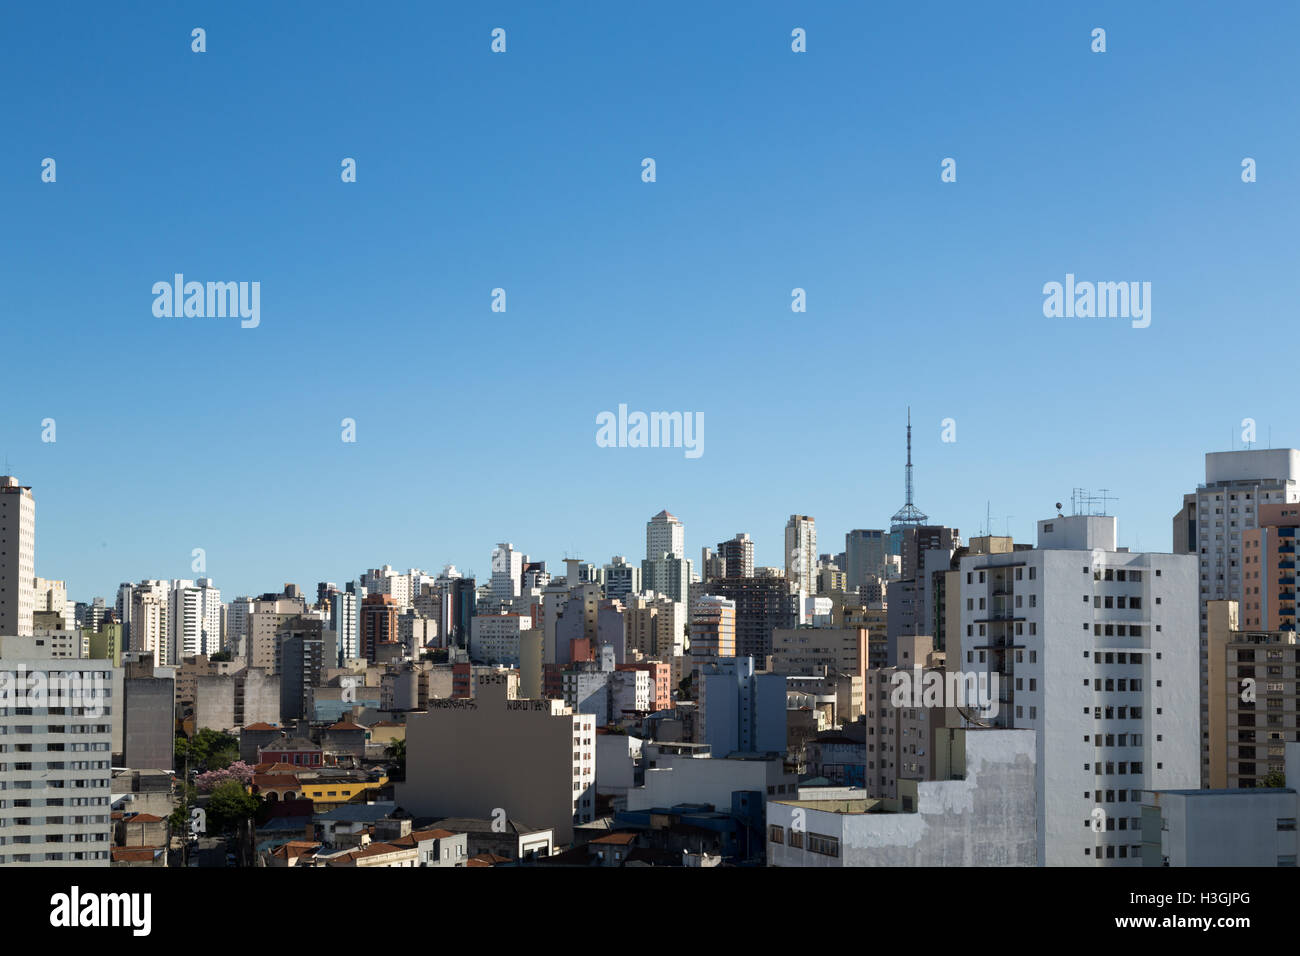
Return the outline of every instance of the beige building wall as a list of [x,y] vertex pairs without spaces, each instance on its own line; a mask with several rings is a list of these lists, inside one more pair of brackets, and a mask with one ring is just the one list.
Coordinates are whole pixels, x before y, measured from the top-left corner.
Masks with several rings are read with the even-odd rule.
[[517,698],[518,676],[505,672],[479,675],[473,699],[431,700],[429,712],[407,717],[407,780],[397,785],[396,802],[414,816],[458,816],[489,819],[502,815],[535,827],[554,827],[557,844],[571,842],[574,823],[594,819],[595,787],[595,732],[593,715],[576,715],[560,700]]

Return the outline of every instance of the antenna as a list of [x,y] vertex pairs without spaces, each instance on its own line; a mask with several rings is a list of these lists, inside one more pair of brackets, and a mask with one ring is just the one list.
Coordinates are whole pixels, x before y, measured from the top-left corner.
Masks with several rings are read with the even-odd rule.
[[911,438],[910,407],[909,405],[907,419],[907,454],[905,487],[906,495],[905,505],[893,516],[891,526],[891,533],[900,530],[905,527],[911,527],[923,525],[930,519],[913,505],[913,469],[911,457]]

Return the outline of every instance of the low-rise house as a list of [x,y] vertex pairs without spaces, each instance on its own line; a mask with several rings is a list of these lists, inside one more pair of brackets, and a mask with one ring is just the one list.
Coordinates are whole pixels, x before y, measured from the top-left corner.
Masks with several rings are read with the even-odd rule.
[[554,829],[533,827],[519,821],[506,818],[499,823],[491,819],[467,818],[445,818],[434,823],[433,827],[465,835],[467,840],[467,851],[471,857],[489,854],[502,857],[508,861],[550,856],[554,851]]

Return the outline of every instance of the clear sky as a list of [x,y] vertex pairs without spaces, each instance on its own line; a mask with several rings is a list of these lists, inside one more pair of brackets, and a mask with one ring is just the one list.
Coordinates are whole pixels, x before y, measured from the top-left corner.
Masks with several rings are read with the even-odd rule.
[[[1074,486],[1110,489],[1124,546],[1169,550],[1171,515],[1203,476],[1203,453],[1241,446],[1241,419],[1256,419],[1260,446],[1300,446],[1286,350],[1294,339],[1300,151],[1297,135],[1300,7],[1293,3],[908,4],[656,3],[32,4],[7,7],[0,36],[0,228],[3,232],[0,454],[37,498],[36,573],[64,580],[79,601],[141,577],[189,577],[192,548],[206,549],[208,574],[229,595],[349,579],[371,566],[461,567],[486,576],[493,543],[508,540],[537,560],[643,558],[645,521],[665,507],[685,521],[688,555],[744,530],[754,537],[758,564],[781,564],[786,517],[813,514],[822,552],[842,551],[845,530],[885,526],[903,500],[904,419],[912,405],[917,506],[969,538],[985,520],[1025,541]],[[1136,330],[1123,318],[1044,318],[1042,286],[1070,273],[1082,280],[1151,282],[1151,327]],[[262,320],[154,317],[152,285],[179,272],[196,281],[260,281]],[[596,446],[596,415],[619,407],[704,413],[704,452]],[[207,30],[207,53],[191,53],[192,28]],[[357,160],[357,183],[340,181],[343,157]],[[494,27],[507,30],[507,53],[490,52]],[[957,182],[939,181],[944,157],[957,160]],[[1242,183],[1242,158],[1256,159],[1258,182]],[[792,288],[806,289],[807,313],[791,312]],[[793,28],[807,30],[807,53],[791,52]],[[56,159],[57,182],[41,182],[42,158]],[[1106,29],[1106,53],[1091,52],[1093,27]],[[642,158],[655,158],[657,182],[642,182]],[[341,441],[343,418],[356,419],[356,443]],[[496,287],[507,290],[507,312],[490,310]],[[956,442],[941,441],[942,419],[956,420]],[[45,418],[56,420],[56,442],[41,441]]]

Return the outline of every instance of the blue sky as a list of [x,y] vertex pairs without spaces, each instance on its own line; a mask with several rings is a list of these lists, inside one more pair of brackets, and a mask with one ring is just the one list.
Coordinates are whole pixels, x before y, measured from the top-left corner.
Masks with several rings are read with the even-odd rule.
[[[1024,541],[1074,486],[1111,489],[1123,545],[1167,551],[1172,513],[1203,475],[1203,453],[1240,446],[1240,420],[1255,418],[1261,444],[1299,445],[1284,366],[1268,374],[1270,352],[1292,340],[1297,273],[1296,5],[1000,3],[973,10],[841,3],[657,4],[298,4],[40,5],[6,9],[0,60],[0,192],[5,300],[0,453],[37,497],[37,574],[64,579],[83,601],[132,578],[190,576],[191,549],[206,549],[208,574],[230,595],[349,578],[380,564],[488,571],[492,544],[507,539],[537,559],[643,557],[645,520],[664,507],[686,522],[688,554],[745,530],[755,538],[759,564],[781,564],[783,522],[793,512],[816,516],[820,551],[840,551],[848,528],[884,527],[903,499],[903,423],[912,406],[917,504],[935,520],[976,534],[986,515]],[[1152,282],[1152,325],[1138,331],[1122,319],[1044,319],[1042,285],[1070,272],[1082,279]],[[151,286],[179,271],[191,279],[260,281],[262,321],[153,317]],[[705,451],[597,448],[595,417],[616,407],[703,412]],[[358,182],[340,182],[341,158],[357,159]],[[791,288],[807,289],[808,312],[790,312]],[[942,158],[957,159],[958,182],[940,183]],[[492,28],[507,29],[507,53],[490,53]],[[792,28],[807,30],[808,53],[790,52]],[[1107,29],[1107,53],[1091,53],[1091,29]],[[207,53],[190,52],[193,27],[207,29]],[[1258,183],[1240,182],[1245,156],[1258,161]],[[494,287],[507,289],[507,313],[489,310]],[[39,180],[45,156],[57,160],[57,183]],[[657,183],[640,181],[645,156],[656,158]],[[339,440],[345,417],[357,420],[356,444]],[[56,419],[57,442],[41,442],[42,419]],[[946,417],[957,420],[957,442],[940,441]]]

